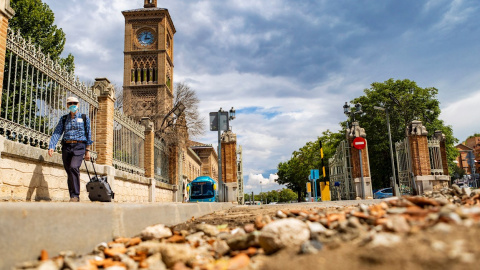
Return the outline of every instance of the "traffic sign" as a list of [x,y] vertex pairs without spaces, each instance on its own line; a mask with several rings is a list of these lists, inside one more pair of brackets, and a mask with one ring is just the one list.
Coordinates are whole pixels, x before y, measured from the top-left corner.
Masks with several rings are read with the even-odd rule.
[[[218,117],[219,113],[217,112],[212,112],[209,114],[210,118],[210,130],[213,131],[217,131],[219,130]],[[220,130],[223,131],[227,131],[229,128],[228,116],[228,112],[220,112]]]
[[310,172],[310,180],[315,180],[319,179],[319,170],[317,169],[311,169]]
[[356,137],[353,141],[353,147],[359,150],[361,150],[365,148],[366,146],[366,140],[364,138],[360,137]]

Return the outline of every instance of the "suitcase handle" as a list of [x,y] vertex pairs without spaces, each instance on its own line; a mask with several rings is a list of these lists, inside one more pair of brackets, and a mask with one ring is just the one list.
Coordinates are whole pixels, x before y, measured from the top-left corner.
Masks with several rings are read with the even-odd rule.
[[91,179],[91,178],[87,165],[85,160],[84,159],[85,168],[86,168],[89,180]]
[[95,166],[93,161],[94,161],[92,157],[90,160],[92,164],[93,169],[96,177],[98,178],[98,176],[96,172]]
[[[93,162],[93,158],[94,157],[90,158],[90,160],[92,164],[93,169],[95,174],[95,178],[96,176],[98,179],[98,175],[97,175],[95,167]],[[86,162],[86,161],[84,158],[85,168],[86,168],[89,179],[91,179],[91,178]]]

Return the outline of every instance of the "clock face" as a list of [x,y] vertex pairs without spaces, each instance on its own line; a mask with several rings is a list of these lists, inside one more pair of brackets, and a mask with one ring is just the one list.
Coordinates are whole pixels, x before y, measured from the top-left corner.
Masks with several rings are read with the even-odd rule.
[[151,45],[154,41],[154,36],[152,32],[148,31],[142,31],[137,35],[138,43],[139,41],[140,45],[145,46]]

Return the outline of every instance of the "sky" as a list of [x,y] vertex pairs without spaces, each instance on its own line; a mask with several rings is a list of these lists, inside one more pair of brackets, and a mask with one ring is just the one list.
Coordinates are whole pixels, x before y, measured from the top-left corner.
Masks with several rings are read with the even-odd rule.
[[[461,141],[480,130],[477,107],[480,101],[480,8],[477,0],[329,0],[183,0],[158,0],[158,7],[168,9],[177,31],[174,37],[174,82],[184,82],[196,91],[200,100],[199,111],[205,118],[205,135],[194,140],[217,146],[217,132],[209,132],[208,113],[224,109],[236,108],[236,119],[230,123],[237,136],[237,144],[243,146],[244,192],[256,192],[282,188],[275,182],[278,163],[289,160],[293,151],[314,140],[328,129],[338,131],[340,122],[345,120],[342,107],[344,103],[362,95],[372,82],[383,82],[390,78],[414,80],[421,87],[434,87],[439,90],[438,97],[442,113],[439,117],[453,128],[454,136]],[[71,52],[75,57],[75,73],[83,81],[92,81],[98,77],[106,77],[118,86],[122,85],[123,72],[124,18],[120,11],[143,8],[143,0],[44,0],[55,13],[55,24],[66,33],[65,55]]]

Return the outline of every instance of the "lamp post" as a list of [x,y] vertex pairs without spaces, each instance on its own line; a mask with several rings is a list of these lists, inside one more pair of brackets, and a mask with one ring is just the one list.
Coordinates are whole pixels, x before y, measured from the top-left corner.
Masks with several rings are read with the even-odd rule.
[[[164,133],[165,129],[173,125],[175,119],[176,119],[183,113],[186,108],[183,104],[182,102],[178,102],[165,116],[163,119],[159,129],[160,131],[160,133]],[[169,119],[170,117],[173,114],[176,116],[171,119]],[[167,124],[164,128],[164,124],[167,123]],[[168,118],[169,120],[167,121]]]
[[224,111],[221,107],[218,112],[212,112],[208,115],[210,115],[210,131],[218,131],[218,175],[219,197],[219,201],[224,202],[225,200],[225,186],[223,182],[222,175],[222,165],[221,138],[221,132],[229,130],[229,121],[235,119],[235,109],[232,107],[229,112]]
[[399,196],[400,194],[396,179],[396,175],[394,162],[393,147],[392,142],[390,125],[389,120],[389,113],[388,108],[380,106],[374,106],[374,109],[378,110],[385,111],[386,115],[388,133],[390,150],[391,161],[393,178],[392,188],[395,196]]

